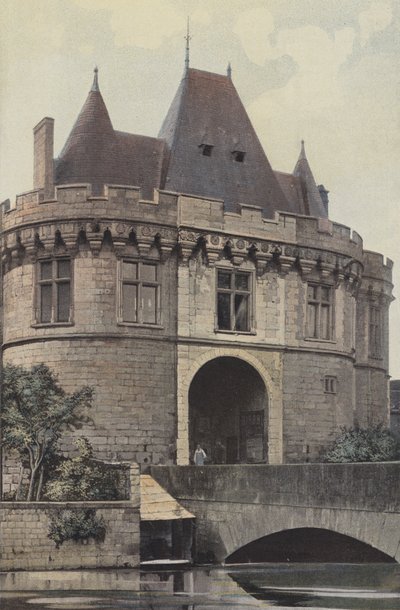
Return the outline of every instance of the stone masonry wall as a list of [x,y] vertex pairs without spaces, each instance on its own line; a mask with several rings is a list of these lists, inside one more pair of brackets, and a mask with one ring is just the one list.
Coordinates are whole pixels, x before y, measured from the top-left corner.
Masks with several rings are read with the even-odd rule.
[[[175,443],[175,352],[173,344],[160,341],[124,339],[70,339],[28,343],[23,346],[7,348],[3,361],[28,367],[44,361],[59,377],[60,384],[68,393],[86,384],[95,388],[94,405],[87,414],[93,422],[76,431],[75,436],[86,436],[93,444],[95,458],[138,462],[142,464],[163,463],[173,458]],[[64,436],[61,445],[62,452],[68,452],[73,448],[71,434]]]
[[[130,506],[127,502],[93,503],[38,503],[4,502],[0,507],[1,520],[0,525],[1,546],[0,557],[0,570],[41,569],[120,567],[136,567],[139,562],[139,508]],[[96,509],[96,515],[104,519],[106,529],[105,542],[97,542],[91,539],[86,542],[65,541],[58,550],[54,542],[48,538],[50,515],[59,508],[67,508],[80,510],[85,508]]]
[[[174,287],[177,261],[172,255],[159,264],[161,314],[160,324],[149,326],[120,323],[118,316],[118,260],[113,250],[105,248],[96,256],[89,250],[79,251],[73,260],[73,304],[72,323],[40,325],[35,323],[34,315],[35,293],[35,265],[28,259],[24,263],[9,270],[4,276],[4,315],[5,319],[4,362],[28,367],[44,362],[58,375],[60,384],[68,393],[84,385],[94,386],[95,392],[94,403],[89,415],[94,422],[76,433],[89,437],[97,458],[136,461],[143,464],[172,462],[175,453],[176,409],[176,348],[173,340],[176,321],[176,291]],[[65,452],[72,450],[71,434],[62,439],[61,449]],[[9,473],[16,478],[16,472]]]
[[[283,432],[285,462],[312,461],[319,461],[323,452],[340,432],[341,427],[350,427],[354,425],[353,397],[354,393],[354,372],[352,360],[330,354],[301,353],[284,353],[283,360]],[[334,377],[335,392],[325,392],[325,376]]]
[[[130,479],[130,500],[113,502],[79,502],[57,503],[35,502],[3,502],[0,506],[0,570],[67,569],[118,567],[136,567],[139,563],[140,533],[140,482],[138,468],[131,464]],[[84,541],[66,541],[57,549],[54,542],[48,537],[51,514],[63,509],[73,510],[96,509],[96,516],[103,518],[105,525],[105,538],[102,542],[91,539]]]

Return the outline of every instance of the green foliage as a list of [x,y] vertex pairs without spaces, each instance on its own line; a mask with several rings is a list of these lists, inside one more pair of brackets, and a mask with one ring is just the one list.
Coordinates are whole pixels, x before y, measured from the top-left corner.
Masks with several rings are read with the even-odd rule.
[[105,536],[105,525],[102,517],[97,517],[95,509],[64,509],[52,513],[50,519],[50,524],[48,537],[55,542],[57,549],[61,546],[65,540],[85,541],[92,537],[97,541],[103,541]]
[[325,462],[341,463],[346,462],[380,462],[397,460],[400,456],[399,445],[388,429],[381,424],[367,428],[356,428],[347,429],[343,428],[341,433],[332,446],[323,457]]
[[79,453],[76,457],[64,460],[55,468],[52,479],[47,484],[45,490],[45,498],[51,501],[80,501],[113,500],[123,499],[120,492],[120,476],[119,472],[100,462],[95,462],[92,456],[93,452],[89,441],[85,438],[76,439],[76,443]]
[[32,500],[37,478],[40,475],[37,493],[37,500],[40,495],[40,482],[43,477],[43,467],[50,461],[51,454],[55,452],[56,443],[66,429],[72,429],[80,427],[85,419],[82,415],[78,415],[78,411],[84,407],[90,407],[93,399],[93,388],[83,387],[79,390],[71,394],[67,394],[58,383],[57,378],[51,370],[44,364],[34,365],[29,371],[20,366],[6,365],[3,370],[3,399],[1,419],[2,429],[2,443],[4,447],[16,450],[19,454],[22,462],[28,460],[31,473],[27,500]]

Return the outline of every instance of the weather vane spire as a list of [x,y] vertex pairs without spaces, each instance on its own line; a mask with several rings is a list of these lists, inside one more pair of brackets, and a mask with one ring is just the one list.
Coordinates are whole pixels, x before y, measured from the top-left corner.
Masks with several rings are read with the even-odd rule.
[[190,33],[190,21],[188,16],[187,18],[187,30],[185,38],[186,42],[185,61],[185,72],[187,72],[189,68],[190,52],[190,42],[191,38]]
[[232,77],[232,71],[231,62],[229,61],[227,68],[227,76],[230,80]]
[[98,69],[97,64],[94,69],[94,77],[92,86],[91,91],[99,91],[98,78]]

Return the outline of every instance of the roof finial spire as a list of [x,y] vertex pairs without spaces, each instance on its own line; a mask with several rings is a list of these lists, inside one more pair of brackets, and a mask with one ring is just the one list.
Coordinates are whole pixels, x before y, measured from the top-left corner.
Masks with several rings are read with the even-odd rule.
[[232,76],[232,70],[231,63],[229,60],[227,68],[227,76],[230,80]]
[[306,157],[305,147],[305,143],[303,139],[301,141],[301,148],[300,157],[301,159],[305,159]]
[[99,91],[98,78],[98,69],[97,64],[94,69],[94,77],[92,86],[91,91]]
[[185,61],[185,72],[187,72],[189,68],[190,50],[190,42],[191,38],[190,33],[190,24],[189,15],[187,18],[187,32],[185,38],[186,42]]

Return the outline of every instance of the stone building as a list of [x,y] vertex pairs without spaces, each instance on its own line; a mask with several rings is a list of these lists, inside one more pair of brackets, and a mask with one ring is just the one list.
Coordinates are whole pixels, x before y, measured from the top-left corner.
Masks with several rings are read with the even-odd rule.
[[3,211],[2,225],[4,314],[4,361],[27,366],[45,361],[56,373],[67,391],[88,383],[96,388],[93,422],[85,430],[99,458],[130,460],[143,464],[188,463],[199,442],[212,462],[244,463],[316,461],[341,427],[388,420],[388,310],[391,299],[391,261],[364,249],[360,235],[328,219],[327,190],[316,184],[303,147],[292,175],[272,170],[229,74],[225,76],[187,68],[157,138],[115,131],[99,89],[97,70],[89,95],[58,158],[53,159],[53,118],[44,118],[34,129],[34,189],[17,197],[15,208]]
[[390,380],[390,427],[391,431],[400,442],[400,379]]

